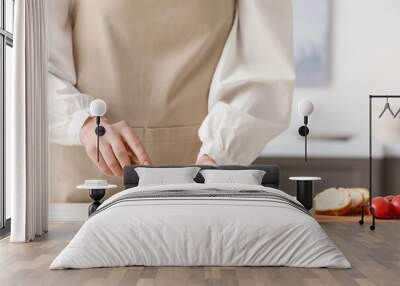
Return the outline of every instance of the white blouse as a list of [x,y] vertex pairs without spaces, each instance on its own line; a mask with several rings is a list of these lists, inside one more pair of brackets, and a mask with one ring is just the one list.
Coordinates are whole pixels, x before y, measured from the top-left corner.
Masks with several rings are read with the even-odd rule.
[[[291,0],[238,0],[234,24],[226,43],[211,84],[209,96],[208,113],[199,130],[199,136],[202,143],[199,155],[207,154],[219,164],[249,164],[260,154],[266,143],[286,129],[289,123],[292,99],[293,83],[295,78],[292,51],[292,9]],[[79,130],[89,115],[88,109],[92,96],[80,93],[75,86],[76,78],[73,55],[72,30],[69,14],[69,1],[51,1],[49,9],[49,99],[50,141],[65,145],[80,145]]]

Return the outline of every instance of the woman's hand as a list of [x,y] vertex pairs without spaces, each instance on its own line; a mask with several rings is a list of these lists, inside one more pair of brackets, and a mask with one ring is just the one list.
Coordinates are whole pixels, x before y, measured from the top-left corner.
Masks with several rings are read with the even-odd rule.
[[124,120],[113,124],[110,124],[107,119],[103,117],[100,124],[105,127],[106,131],[105,135],[100,137],[99,146],[100,151],[99,162],[97,162],[97,135],[95,134],[96,122],[96,118],[88,118],[82,127],[79,134],[81,143],[84,145],[86,153],[89,157],[98,167],[104,174],[109,175],[122,176],[123,172],[122,171],[123,167],[132,163],[137,164],[149,165],[151,162],[150,158],[140,140],[133,130]]
[[196,163],[196,165],[217,165],[215,161],[210,157],[207,155],[201,155],[203,156],[199,157]]

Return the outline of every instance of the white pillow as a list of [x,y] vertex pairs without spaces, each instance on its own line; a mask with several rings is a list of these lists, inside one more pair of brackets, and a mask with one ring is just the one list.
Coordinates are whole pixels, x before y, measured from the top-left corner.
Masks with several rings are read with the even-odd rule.
[[262,170],[226,170],[210,169],[205,170],[199,171],[204,178],[206,184],[211,183],[227,183],[240,184],[257,185],[261,185],[264,176],[266,172]]
[[139,179],[138,185],[141,186],[152,185],[175,184],[194,183],[194,179],[201,168],[197,167],[165,168],[156,168],[138,167],[134,169],[138,175]]

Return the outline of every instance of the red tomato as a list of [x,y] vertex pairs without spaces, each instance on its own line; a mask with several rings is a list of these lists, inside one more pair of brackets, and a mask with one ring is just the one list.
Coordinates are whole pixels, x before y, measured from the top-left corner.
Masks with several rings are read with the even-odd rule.
[[392,201],[395,196],[393,195],[388,195],[384,197],[384,199],[390,202]]
[[400,218],[400,195],[398,195],[393,198],[391,204],[392,202],[392,207],[394,208],[395,216],[399,216]]
[[381,218],[387,217],[396,216],[395,209],[390,202],[382,197],[376,197],[372,199],[372,205],[374,208],[376,217],[383,217]]

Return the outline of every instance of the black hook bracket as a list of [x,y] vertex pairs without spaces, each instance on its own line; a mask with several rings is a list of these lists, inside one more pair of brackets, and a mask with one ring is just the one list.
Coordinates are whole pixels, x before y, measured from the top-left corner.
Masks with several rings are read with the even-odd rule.
[[305,151],[305,162],[309,161],[308,160],[307,140],[307,136],[308,136],[310,131],[308,127],[307,128],[308,122],[308,116],[304,116],[304,125],[299,128],[298,131],[299,135],[303,137],[305,137],[305,147],[304,145]]
[[106,131],[105,127],[100,125],[100,116],[96,116],[96,125],[97,125],[95,129],[95,133],[97,136],[97,162],[99,162],[100,156],[99,143],[100,137],[105,135]]
[[106,130],[104,126],[98,125],[95,130],[95,134],[99,136],[104,136],[106,132]]
[[304,126],[301,126],[298,130],[299,135],[304,137],[308,135],[309,133],[309,129],[306,125],[302,125]]

